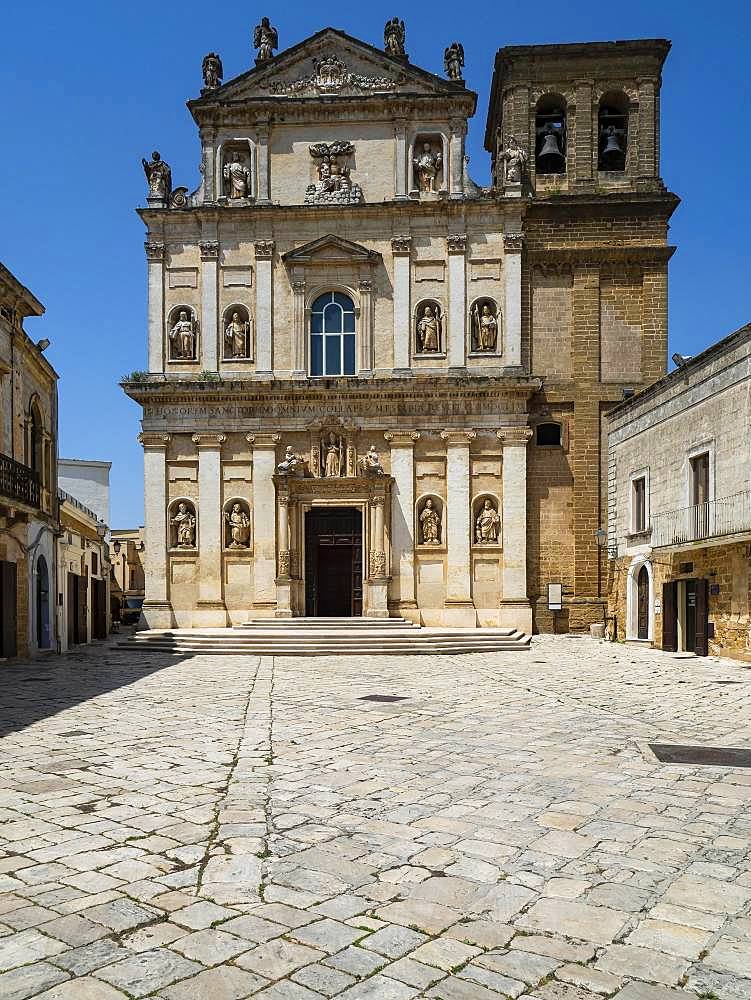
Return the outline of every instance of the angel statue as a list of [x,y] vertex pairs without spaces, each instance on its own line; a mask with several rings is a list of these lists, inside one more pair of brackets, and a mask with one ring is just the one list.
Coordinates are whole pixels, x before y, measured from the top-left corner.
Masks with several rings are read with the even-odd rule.
[[387,21],[384,27],[384,44],[385,50],[389,55],[405,57],[405,44],[406,34],[404,20],[400,21],[398,17],[394,17]]
[[211,52],[204,56],[202,64],[202,72],[205,90],[213,90],[220,86],[223,76],[223,69],[221,60],[218,54]]
[[458,42],[454,42],[444,50],[444,66],[446,74],[449,79],[458,81],[462,79],[462,70],[464,66],[464,53],[463,46]]
[[277,29],[270,25],[268,17],[264,16],[259,24],[254,29],[253,42],[254,47],[259,50],[256,59],[256,64],[261,63],[273,58],[274,52],[272,51],[278,47],[278,36]]
[[142,157],[143,168],[149,185],[149,198],[167,200],[171,193],[171,170],[168,164],[162,160],[159,151],[153,151],[151,162]]

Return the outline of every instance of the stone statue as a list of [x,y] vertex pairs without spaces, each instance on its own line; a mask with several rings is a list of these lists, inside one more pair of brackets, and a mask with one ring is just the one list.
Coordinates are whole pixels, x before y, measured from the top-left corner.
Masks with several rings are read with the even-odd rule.
[[444,50],[444,66],[446,74],[449,79],[458,81],[462,79],[462,70],[464,66],[464,53],[463,46],[458,42],[454,42]]
[[384,475],[384,471],[377,451],[374,445],[371,445],[368,451],[361,460],[360,464],[362,473],[368,476]]
[[234,151],[230,162],[226,162],[223,167],[223,177],[227,183],[229,199],[245,199],[249,196],[250,186],[250,171],[241,158],[239,152]]
[[492,351],[496,350],[498,326],[497,319],[489,302],[484,302],[481,308],[475,303],[472,310],[473,346],[476,351]]
[[159,152],[154,150],[151,161],[142,158],[143,167],[149,186],[149,198],[167,200],[171,193],[171,170],[168,164],[162,160]]
[[256,64],[267,61],[272,58],[274,54],[273,50],[278,48],[278,34],[276,28],[270,25],[268,17],[264,16],[254,30],[253,41],[253,45],[258,51],[256,58]]
[[427,141],[423,143],[422,150],[413,160],[419,190],[424,193],[435,192],[435,186],[442,162],[442,155],[433,151],[431,144]]
[[205,90],[213,90],[220,86],[223,75],[223,69],[221,60],[218,54],[211,52],[204,56],[202,64],[202,72]]
[[230,548],[243,548],[248,547],[249,541],[249,532],[250,520],[248,515],[242,508],[240,503],[234,503],[230,512],[225,512],[225,517],[229,530],[231,540],[228,546]]
[[406,56],[405,47],[406,34],[404,21],[394,17],[387,21],[384,27],[384,46],[385,50],[389,55],[402,57]]
[[493,543],[497,542],[500,522],[500,516],[494,506],[490,499],[485,499],[482,507],[476,520],[475,529],[475,539],[477,543]]
[[181,310],[177,321],[169,333],[169,338],[172,346],[174,360],[193,360],[195,352],[195,337],[193,320],[189,318],[187,310]]
[[282,476],[288,476],[301,474],[302,470],[302,460],[293,450],[291,445],[287,445],[285,452],[285,456],[282,462],[278,463],[277,468],[277,473]]
[[440,542],[440,534],[441,522],[439,514],[433,505],[433,500],[428,497],[419,518],[421,527],[422,539],[422,544],[435,544]]
[[342,457],[341,442],[338,443],[336,437],[332,431],[324,448],[325,457],[324,472],[325,478],[334,478],[341,476],[341,461]]
[[195,547],[195,530],[196,518],[185,502],[180,502],[178,506],[178,511],[171,520],[176,529],[176,539],[177,547]]
[[441,322],[439,312],[431,304],[427,304],[424,308],[422,317],[417,322],[417,332],[419,351],[425,353],[438,352],[440,348],[441,332]]
[[499,154],[499,159],[503,165],[503,184],[521,184],[526,173],[528,157],[526,152],[519,144],[514,136],[510,136],[506,148]]
[[234,311],[231,319],[225,330],[225,356],[232,358],[248,358],[250,354],[249,347],[250,325],[249,321],[244,320],[239,312]]

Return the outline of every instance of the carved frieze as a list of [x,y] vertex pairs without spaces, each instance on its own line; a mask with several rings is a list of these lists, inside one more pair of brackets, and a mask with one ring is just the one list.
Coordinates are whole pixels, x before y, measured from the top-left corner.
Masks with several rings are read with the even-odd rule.
[[304,200],[306,204],[360,204],[364,200],[362,190],[358,184],[352,182],[350,175],[350,166],[341,159],[354,153],[354,146],[351,142],[339,140],[331,143],[316,143],[309,147],[310,155],[319,162],[317,167],[319,180],[307,187]]
[[313,72],[297,79],[289,81],[272,81],[269,86],[269,91],[273,94],[281,96],[301,96],[333,94],[340,94],[343,90],[355,93],[382,92],[393,91],[404,78],[402,74],[398,74],[395,78],[371,76],[350,72],[345,63],[334,54],[329,54],[313,60]]

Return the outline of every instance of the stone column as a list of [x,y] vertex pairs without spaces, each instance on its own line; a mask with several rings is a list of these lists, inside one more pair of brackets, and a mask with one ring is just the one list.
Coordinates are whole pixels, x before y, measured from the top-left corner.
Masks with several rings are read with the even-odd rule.
[[533,432],[527,427],[510,427],[498,430],[497,434],[503,445],[502,472],[503,495],[502,502],[502,535],[503,547],[502,596],[500,604],[499,625],[503,627],[514,627],[528,633],[532,632],[532,613],[527,591],[527,453],[526,446]]
[[414,479],[414,447],[421,435],[415,431],[389,431],[383,435],[390,446],[391,456],[391,474],[394,480],[391,496],[391,524],[392,600],[397,603],[400,613],[417,620],[417,610],[414,559],[414,524],[415,520]]
[[522,305],[521,274],[523,239],[523,233],[504,233],[505,311],[503,329],[503,359],[505,367],[520,367],[522,363]]
[[139,441],[144,449],[144,497],[146,562],[145,587],[145,597],[141,617],[142,626],[153,629],[165,629],[174,626],[174,617],[168,594],[167,563],[168,534],[167,527],[167,485],[166,450],[171,438],[168,434],[145,432],[139,435]]
[[194,625],[201,627],[224,627],[227,623],[227,613],[223,598],[222,563],[222,494],[221,445],[227,440],[223,433],[202,433],[193,435],[192,440],[198,451],[198,481],[199,491],[198,510],[199,594],[193,617]]
[[272,345],[273,326],[272,317],[273,295],[273,263],[274,243],[270,240],[255,241],[256,281],[256,374],[266,378],[273,378]]
[[307,373],[306,366],[306,319],[305,300],[306,284],[304,278],[293,275],[291,284],[293,296],[293,369],[292,374],[293,378],[301,379],[306,377]]
[[358,287],[360,298],[360,312],[359,323],[360,327],[359,346],[359,355],[357,365],[357,374],[362,377],[370,377],[373,373],[373,319],[372,296],[372,282],[370,278],[362,277],[359,282]]
[[407,183],[407,166],[406,159],[407,155],[406,144],[406,127],[401,121],[394,126],[395,148],[395,155],[396,159],[395,168],[395,196],[396,200],[404,200],[408,198]]
[[200,242],[201,262],[201,328],[199,332],[199,358],[202,370],[213,372],[218,371],[218,323],[217,316],[218,294],[218,266],[219,244],[216,240],[206,240]]
[[385,521],[384,516],[385,498],[381,496],[373,496],[370,501],[373,514],[373,524],[370,542],[367,614],[370,617],[388,617],[387,596],[388,583],[385,548]]
[[270,166],[268,145],[269,135],[269,126],[262,125],[257,127],[257,148],[256,152],[257,170],[257,191],[256,204],[271,204],[270,193]]
[[449,187],[451,199],[461,199],[463,195],[464,138],[466,131],[466,127],[463,122],[453,120],[450,124],[449,153],[450,167]]
[[449,369],[463,371],[465,367],[466,338],[465,334],[466,312],[466,270],[465,266],[466,234],[457,235],[447,237],[448,261],[448,295],[449,299],[448,318],[448,353]]
[[253,557],[254,579],[254,594],[253,607],[270,615],[276,608],[276,509],[275,486],[273,479],[276,469],[276,447],[280,440],[280,435],[267,433],[246,434],[246,439],[252,447],[253,457],[253,523],[254,545]]
[[289,494],[280,490],[278,497],[278,521],[277,525],[278,535],[277,547],[278,557],[278,574],[276,580],[276,606],[275,617],[292,617],[291,593],[292,589],[290,540],[289,525]]
[[411,306],[410,302],[411,290],[411,237],[407,236],[392,237],[391,244],[394,264],[393,291],[393,325],[394,335],[393,358],[393,374],[398,375],[411,375]]
[[474,627],[476,623],[476,614],[471,595],[471,580],[472,572],[470,544],[471,540],[470,479],[470,442],[476,438],[475,430],[444,430],[440,436],[446,442],[447,454],[447,497],[444,527],[447,549],[447,565],[446,596],[444,608],[444,620],[446,624],[461,627]]
[[165,342],[164,331],[165,320],[164,311],[164,268],[165,246],[158,242],[146,242],[144,246],[146,251],[148,272],[148,369],[150,373],[164,373],[165,367],[164,346]]

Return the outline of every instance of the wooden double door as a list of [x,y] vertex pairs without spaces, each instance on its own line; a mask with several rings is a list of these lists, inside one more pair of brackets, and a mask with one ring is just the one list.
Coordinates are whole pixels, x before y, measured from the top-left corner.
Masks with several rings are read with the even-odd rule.
[[663,650],[670,651],[693,652],[701,656],[708,655],[709,624],[708,583],[707,579],[688,579],[679,581],[671,581],[663,584],[662,614],[663,618]]
[[305,515],[305,615],[313,617],[354,617],[362,615],[363,597],[363,574],[362,563],[363,535],[361,510],[355,508],[338,507],[334,508],[312,508]]

